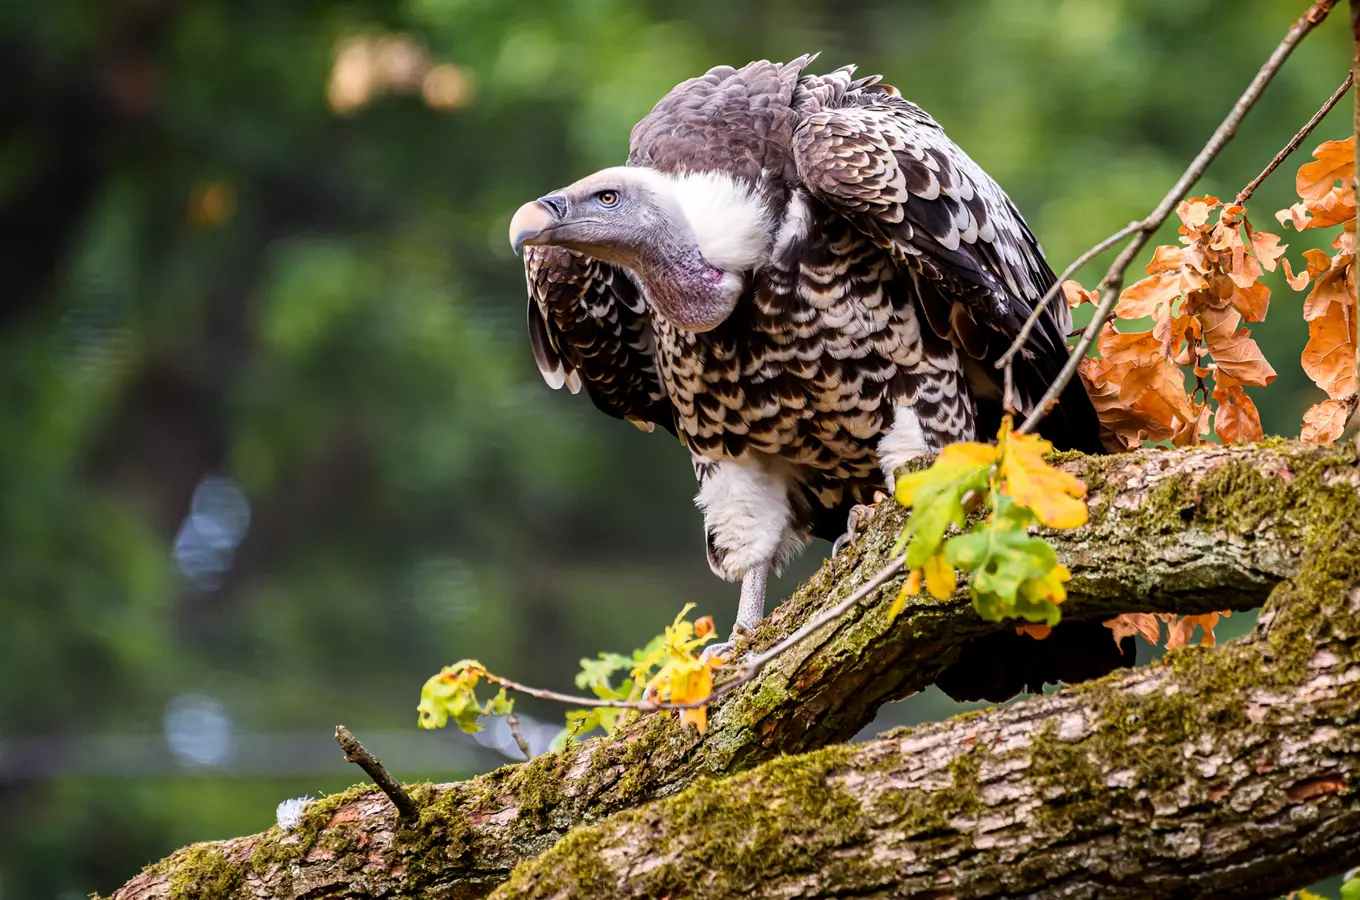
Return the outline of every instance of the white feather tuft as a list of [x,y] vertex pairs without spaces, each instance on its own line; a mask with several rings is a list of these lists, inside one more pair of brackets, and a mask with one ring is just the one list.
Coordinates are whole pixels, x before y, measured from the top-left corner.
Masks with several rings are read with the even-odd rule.
[[891,493],[895,485],[894,471],[910,462],[928,453],[929,449],[920,420],[913,410],[903,404],[895,407],[892,428],[879,440],[878,451],[881,467]]
[[730,272],[739,272],[757,268],[766,262],[773,237],[774,225],[769,209],[755,185],[738,180],[723,172],[705,171],[684,173],[672,178],[676,200],[694,232],[702,255],[710,264]]
[[315,798],[309,795],[286,800],[278,804],[276,811],[276,820],[279,828],[286,832],[291,831],[298,826],[307,807]]
[[760,565],[772,564],[779,568],[801,549],[805,541],[792,530],[788,483],[778,475],[751,461],[721,460],[713,463],[701,478],[701,487],[695,501],[704,514],[705,528],[714,546],[721,554],[721,562],[713,568],[716,575],[730,581],[740,580],[746,572]]

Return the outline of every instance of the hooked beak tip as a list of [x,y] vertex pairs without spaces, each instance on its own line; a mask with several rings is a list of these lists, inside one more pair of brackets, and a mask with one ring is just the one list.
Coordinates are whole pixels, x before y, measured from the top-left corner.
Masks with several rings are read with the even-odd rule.
[[509,227],[509,240],[513,251],[518,255],[523,246],[538,243],[536,239],[559,222],[561,214],[555,205],[551,207],[540,199],[525,204],[518,209],[512,218]]

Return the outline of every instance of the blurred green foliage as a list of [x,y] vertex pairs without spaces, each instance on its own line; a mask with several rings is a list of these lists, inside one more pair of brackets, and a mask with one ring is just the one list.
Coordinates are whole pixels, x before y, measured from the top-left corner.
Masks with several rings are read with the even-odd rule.
[[[413,697],[428,672],[465,655],[531,684],[568,686],[580,656],[646,641],[689,599],[726,628],[737,593],[708,574],[685,454],[661,435],[645,435],[541,384],[523,334],[523,273],[505,243],[505,221],[519,203],[623,157],[631,124],[671,85],[712,65],[823,50],[819,66],[858,61],[923,105],[1016,197],[1058,267],[1095,240],[1145,212],[1194,153],[1305,3],[1276,0],[880,0],[849,5],[831,0],[389,0],[275,3],[262,0],[53,0],[0,6],[0,451],[0,899],[67,898],[110,889],[183,842],[264,829],[278,800],[356,780],[325,746],[336,722],[423,754],[397,774],[451,779],[492,761],[443,735],[416,732]],[[1340,82],[1350,55],[1341,21],[1309,38],[1206,179],[1202,190],[1231,196]],[[1299,301],[1277,276],[1270,320],[1255,331],[1281,377],[1255,395],[1269,431],[1293,434],[1313,392],[1296,364],[1305,338]],[[1257,193],[1258,226],[1291,198],[1288,170]],[[316,735],[305,753],[281,737],[248,759],[249,735]],[[899,720],[946,713],[939,699],[889,712]],[[1347,134],[1349,112],[1340,109],[1320,128],[1319,139]]]

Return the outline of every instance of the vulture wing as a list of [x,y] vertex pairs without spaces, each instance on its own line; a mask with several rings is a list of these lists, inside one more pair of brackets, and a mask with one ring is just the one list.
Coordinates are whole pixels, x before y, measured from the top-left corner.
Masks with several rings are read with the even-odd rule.
[[534,357],[547,384],[555,390],[565,386],[574,394],[584,388],[596,406],[613,417],[625,419],[647,432],[659,425],[674,434],[674,411],[666,398],[657,373],[653,333],[641,291],[625,271],[573,251],[554,247],[527,247],[525,258],[526,278],[529,292],[528,327]]
[[[979,402],[980,432],[998,425],[1003,374],[994,367],[1055,278],[1032,232],[1006,194],[924,111],[871,78],[851,83],[842,75],[842,90],[825,78],[798,97],[803,115],[793,137],[793,154],[799,178],[811,194],[852,223],[913,273],[922,310],[933,330],[960,348],[972,391]],[[1026,410],[1040,398],[1066,361],[1070,313],[1061,297],[1049,305],[1014,366],[1017,401]],[[1099,427],[1094,409],[1080,380],[1074,380],[1040,429],[1060,448],[1100,452]]]

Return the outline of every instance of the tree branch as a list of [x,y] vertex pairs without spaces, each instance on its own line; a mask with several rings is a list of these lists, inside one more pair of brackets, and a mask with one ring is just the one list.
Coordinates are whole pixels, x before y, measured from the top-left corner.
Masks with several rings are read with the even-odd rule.
[[[1220,648],[1180,651],[1152,667],[982,714],[906,730],[854,747],[841,746],[775,761],[722,782],[697,784],[682,793],[575,832],[512,877],[492,898],[774,898],[828,896],[1100,897],[1106,900],[1201,896],[1269,898],[1347,869],[1360,853],[1360,593],[1354,561],[1360,549],[1351,519],[1343,538],[1319,540],[1299,578],[1275,591],[1253,636]],[[1355,480],[1351,478],[1348,511],[1355,512]]]
[[344,752],[346,760],[359,766],[390,799],[401,820],[414,821],[418,818],[418,811],[411,797],[397,781],[390,774],[378,758],[365,748],[342,724],[335,728],[335,739]]
[[[453,785],[412,788],[420,818],[415,827],[397,827],[385,796],[366,786],[313,803],[293,832],[279,831],[189,848],[150,869],[114,895],[119,900],[167,898],[171,878],[211,859],[241,872],[248,898],[309,896],[365,897],[351,886],[359,869],[366,889],[465,897],[481,896],[506,879],[514,865],[537,856],[575,827],[680,791],[697,778],[730,774],[782,756],[847,739],[871,721],[881,703],[925,688],[945,671],[969,642],[1011,627],[979,620],[963,591],[946,603],[918,596],[891,622],[885,614],[901,579],[893,579],[810,640],[771,662],[757,677],[714,707],[705,737],[680,729],[672,715],[647,715],[614,735]],[[1097,620],[1132,611],[1204,612],[1257,606],[1280,581],[1298,572],[1306,549],[1338,490],[1354,499],[1350,485],[1360,476],[1350,452],[1281,442],[1257,447],[1205,447],[1173,451],[1149,450],[1103,458],[1072,457],[1062,465],[1088,483],[1092,516],[1084,528],[1047,535],[1073,573],[1064,617]],[[859,590],[883,568],[905,513],[886,500],[879,515],[856,544],[824,567],[759,627],[751,642],[758,652],[779,643],[829,606]]]
[[1136,256],[1234,135],[1241,122],[1302,39],[1326,18],[1338,0],[1316,0],[1307,12],[1293,25],[1262,66],[1228,114],[1178,180],[1134,233],[1131,241],[1115,259],[1097,287],[1101,299],[1091,320],[1061,371],[1018,429],[1022,433],[1031,433],[1070,382],[1090,346],[1109,317],[1121,291],[1126,270]]

